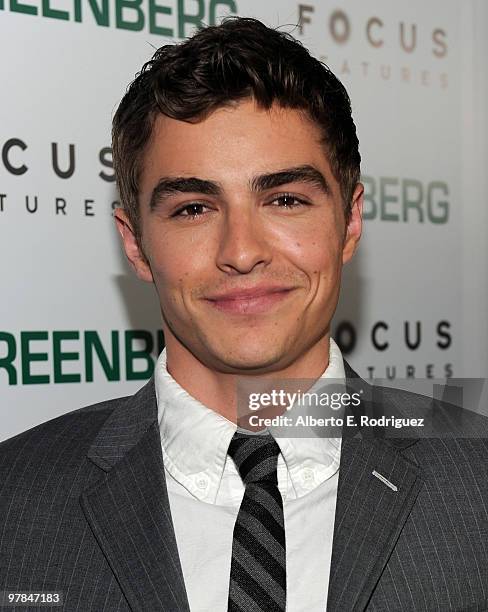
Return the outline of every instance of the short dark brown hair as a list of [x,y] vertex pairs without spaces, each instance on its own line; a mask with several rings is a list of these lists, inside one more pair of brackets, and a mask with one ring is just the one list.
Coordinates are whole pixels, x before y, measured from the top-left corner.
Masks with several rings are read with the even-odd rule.
[[334,175],[340,186],[346,218],[349,214],[354,189],[360,177],[360,157],[355,125],[351,115],[350,99],[343,85],[325,64],[313,57],[303,45],[289,34],[268,27],[257,19],[231,16],[226,18],[218,25],[205,27],[181,43],[164,45],[158,49],[129,86],[114,116],[112,135],[114,167],[122,205],[126,212],[139,242],[140,236],[138,196],[142,160],[145,148],[150,139],[154,121],[159,113],[171,118],[194,123],[204,119],[216,109],[253,96],[259,108],[269,109],[274,102],[286,108],[302,110],[321,130],[323,143]]

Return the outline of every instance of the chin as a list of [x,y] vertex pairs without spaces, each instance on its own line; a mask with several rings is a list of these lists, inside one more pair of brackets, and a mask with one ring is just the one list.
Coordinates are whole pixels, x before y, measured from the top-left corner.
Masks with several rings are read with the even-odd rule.
[[257,373],[265,371],[271,371],[275,368],[282,367],[282,361],[286,354],[286,352],[274,346],[272,350],[263,350],[262,342],[257,346],[246,346],[242,344],[222,350],[222,347],[214,352],[215,357],[227,371],[242,371],[252,373]]

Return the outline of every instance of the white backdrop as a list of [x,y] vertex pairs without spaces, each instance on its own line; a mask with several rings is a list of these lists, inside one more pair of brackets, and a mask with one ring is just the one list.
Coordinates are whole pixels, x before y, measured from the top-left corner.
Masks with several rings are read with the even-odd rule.
[[[14,2],[0,0],[0,48],[3,56],[0,137],[0,258],[2,285],[0,305],[0,440],[85,404],[135,392],[147,379],[158,350],[159,309],[154,289],[133,277],[125,262],[111,216],[112,203],[117,199],[110,166],[110,120],[128,83],[157,47],[193,33],[192,14],[206,22],[230,13],[258,17],[271,26],[284,26],[332,68],[350,91],[360,142],[367,196],[364,235],[359,253],[345,271],[342,296],[332,329],[344,346],[346,359],[365,377],[407,377],[486,376],[488,361],[488,267],[486,182],[488,85],[486,74],[488,8],[484,0],[412,0],[408,3],[389,0],[297,3],[289,0],[264,4],[258,0],[196,1],[110,0],[97,21],[90,7],[103,7],[102,1],[64,0]],[[145,348],[153,354],[148,357],[135,354]],[[301,18],[301,28],[292,28]]]

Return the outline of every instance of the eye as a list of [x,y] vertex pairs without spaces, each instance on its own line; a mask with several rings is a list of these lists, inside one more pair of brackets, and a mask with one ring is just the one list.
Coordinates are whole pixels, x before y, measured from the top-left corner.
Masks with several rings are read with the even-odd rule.
[[[202,215],[202,209],[209,208],[205,204],[196,202],[194,203],[187,204],[174,212],[170,217],[179,217],[193,219]],[[182,214],[186,211],[189,214]]]
[[278,196],[275,196],[273,200],[269,203],[279,202],[278,207],[283,208],[296,208],[302,206],[309,206],[310,204],[304,200],[292,194],[288,193],[285,193]]

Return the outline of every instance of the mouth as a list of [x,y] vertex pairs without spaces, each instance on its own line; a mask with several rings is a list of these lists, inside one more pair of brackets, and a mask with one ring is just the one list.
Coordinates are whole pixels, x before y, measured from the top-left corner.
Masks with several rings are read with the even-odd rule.
[[209,304],[216,309],[222,312],[237,314],[259,314],[267,312],[279,305],[292,293],[293,289],[282,289],[254,295],[248,295],[205,299]]

